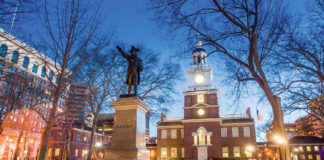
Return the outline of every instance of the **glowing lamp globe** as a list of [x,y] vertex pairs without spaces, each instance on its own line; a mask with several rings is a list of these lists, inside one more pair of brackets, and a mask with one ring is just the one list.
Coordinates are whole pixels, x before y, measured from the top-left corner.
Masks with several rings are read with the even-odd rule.
[[205,111],[203,109],[199,109],[198,111],[198,115],[202,116],[203,114],[204,116]]
[[198,84],[202,84],[203,83],[205,79],[203,75],[197,75],[195,78],[195,82]]

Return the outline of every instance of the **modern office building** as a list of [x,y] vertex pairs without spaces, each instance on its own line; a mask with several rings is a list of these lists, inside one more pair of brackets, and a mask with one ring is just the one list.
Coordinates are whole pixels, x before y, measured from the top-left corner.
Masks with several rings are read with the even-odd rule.
[[212,84],[212,70],[208,67],[206,51],[200,46],[202,46],[201,41],[197,41],[195,50],[193,51],[192,56],[193,61],[191,68],[188,72],[188,77],[189,83],[188,90],[184,92],[184,117],[179,119],[169,119],[163,115],[161,116],[161,120],[158,124],[157,131],[157,160],[170,159],[188,159],[195,160],[218,159],[255,159],[257,156],[255,149],[256,149],[256,141],[254,125],[254,121],[250,114],[239,115],[219,116],[218,91]]

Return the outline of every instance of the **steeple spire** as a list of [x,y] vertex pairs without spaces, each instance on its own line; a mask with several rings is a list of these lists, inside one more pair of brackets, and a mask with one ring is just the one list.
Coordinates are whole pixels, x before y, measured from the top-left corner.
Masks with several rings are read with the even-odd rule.
[[201,48],[202,44],[199,37],[199,32],[197,32],[197,43],[196,41],[195,45],[197,48]]

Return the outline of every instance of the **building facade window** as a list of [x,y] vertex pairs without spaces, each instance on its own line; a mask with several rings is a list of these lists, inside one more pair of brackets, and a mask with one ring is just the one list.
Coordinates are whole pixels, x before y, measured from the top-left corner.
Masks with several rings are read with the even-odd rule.
[[197,136],[194,136],[194,145],[197,145],[199,143],[197,142],[198,140]]
[[222,156],[225,157],[229,157],[228,148],[229,147],[222,147]]
[[240,157],[240,147],[235,147],[233,148],[234,150],[234,157]]
[[199,140],[199,145],[205,145],[205,134],[206,132],[202,129],[201,128],[198,132]]
[[0,56],[4,58],[6,57],[7,51],[7,46],[3,44],[1,44],[0,49]]
[[184,154],[185,151],[183,146],[181,152],[181,157],[184,158],[185,156],[185,152]]
[[204,94],[198,94],[197,97],[197,102],[200,103],[204,103]]
[[38,63],[36,61],[33,65],[32,72],[37,74],[38,68]]
[[306,147],[307,151],[307,152],[311,152],[311,147],[309,146]]
[[238,137],[239,135],[238,131],[238,127],[232,127],[232,136],[234,137]]
[[176,158],[177,156],[177,148],[171,148],[171,158]]
[[312,155],[308,155],[308,159],[311,160],[313,159],[313,156]]
[[14,51],[12,54],[11,62],[18,64],[16,63],[18,63],[18,59],[19,55],[17,51]]
[[303,154],[301,154],[300,157],[301,159],[305,159],[305,155]]
[[5,67],[5,62],[4,61],[0,61],[0,65],[1,67]]
[[221,128],[221,137],[227,137],[227,128]]
[[167,130],[161,130],[161,139],[167,139]]
[[181,129],[181,139],[185,138],[184,137],[184,129]]
[[210,145],[211,144],[210,139],[210,135],[205,136],[207,137],[207,145]]
[[55,150],[55,154],[53,155],[58,156],[60,155],[60,148],[56,148]]
[[23,66],[26,70],[28,68],[29,64],[29,58],[28,57],[24,57],[23,64]]
[[177,129],[171,129],[171,139],[177,139]]
[[243,132],[244,130],[243,134],[244,132],[244,137],[250,137],[250,127],[243,127]]
[[46,69],[44,65],[41,72],[41,76],[44,77],[45,77],[46,71]]
[[316,160],[321,160],[320,155],[316,155]]
[[319,150],[318,146],[314,146],[314,151],[319,151]]
[[167,148],[161,148],[161,158],[167,158]]
[[53,71],[50,71],[49,76],[50,77],[48,77],[51,82],[53,79]]
[[299,146],[299,151],[302,152],[303,152],[303,147],[301,146]]
[[75,155],[73,156],[78,157],[78,149],[75,149]]

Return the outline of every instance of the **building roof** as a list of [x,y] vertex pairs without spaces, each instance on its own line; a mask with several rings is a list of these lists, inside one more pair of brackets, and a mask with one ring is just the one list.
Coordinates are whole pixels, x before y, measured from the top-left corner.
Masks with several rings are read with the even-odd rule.
[[108,120],[114,120],[114,113],[102,113],[104,114],[99,114],[97,118],[99,120],[97,121]]
[[179,125],[183,125],[182,121],[178,120],[180,121],[169,121],[165,122],[167,121],[158,122],[158,126],[172,126]]
[[296,124],[294,123],[286,123],[285,122],[284,127],[296,127]]
[[253,122],[255,121],[251,118],[225,118],[227,119],[223,119],[222,122],[223,124],[230,123],[242,123]]
[[296,137],[292,137],[290,140],[289,138],[289,143],[292,144],[308,144],[315,143],[313,144],[323,143],[324,145],[324,139],[322,138],[317,137],[313,136],[295,136]]

